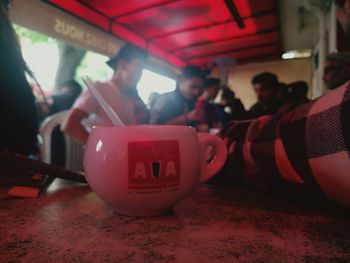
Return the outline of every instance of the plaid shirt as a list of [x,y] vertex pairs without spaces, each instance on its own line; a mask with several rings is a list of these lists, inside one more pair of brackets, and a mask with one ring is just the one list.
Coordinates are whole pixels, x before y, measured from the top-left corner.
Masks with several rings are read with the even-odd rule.
[[227,146],[229,151],[228,161],[220,175],[232,181],[243,180],[254,186],[267,191],[276,191],[295,190],[303,194],[320,199],[329,199],[350,206],[350,81],[340,87],[315,100],[297,107],[288,105],[283,108],[274,116],[265,116],[252,120],[238,122],[234,121],[230,123],[220,132]]

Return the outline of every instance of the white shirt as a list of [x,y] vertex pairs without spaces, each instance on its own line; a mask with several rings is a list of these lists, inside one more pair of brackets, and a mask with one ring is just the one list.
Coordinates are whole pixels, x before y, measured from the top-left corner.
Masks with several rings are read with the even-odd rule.
[[[111,81],[103,83],[95,83],[95,86],[98,90],[102,96],[118,115],[125,125],[135,124],[134,106],[131,100],[119,90],[119,88]],[[73,107],[84,111],[89,113],[89,117],[83,120],[82,123],[84,125],[88,132],[90,132],[92,127],[98,125],[103,125],[114,126],[110,120],[107,115],[97,101],[90,92],[89,90],[85,90],[79,97],[75,103],[74,103]]]

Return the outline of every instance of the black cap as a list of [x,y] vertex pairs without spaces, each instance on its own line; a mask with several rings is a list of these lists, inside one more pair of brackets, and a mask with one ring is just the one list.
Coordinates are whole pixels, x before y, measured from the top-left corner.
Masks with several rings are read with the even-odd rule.
[[140,48],[130,44],[128,44],[122,47],[121,47],[119,51],[105,63],[113,69],[115,69],[120,59],[124,60],[129,61],[133,59],[137,59],[144,60],[144,62],[147,58],[147,52],[144,50]]

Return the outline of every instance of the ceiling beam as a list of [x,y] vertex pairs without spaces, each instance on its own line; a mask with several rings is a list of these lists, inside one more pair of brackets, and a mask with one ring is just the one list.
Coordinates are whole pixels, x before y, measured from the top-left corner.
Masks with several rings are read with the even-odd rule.
[[[139,32],[134,31],[134,30],[126,25],[118,23],[117,21],[113,21],[112,19],[105,15],[101,12],[100,11],[95,9],[94,7],[82,0],[78,0],[78,2],[87,7],[91,9],[98,14],[108,19],[109,23],[110,31],[109,33],[115,36],[117,36],[113,33],[112,32],[112,24],[116,24],[121,26],[128,30],[134,34],[145,40],[146,45],[145,49],[148,50],[148,46],[151,42],[143,36],[139,34]],[[168,57],[171,54],[165,50],[155,43],[152,42],[153,45],[158,48],[162,50],[164,50]],[[179,0],[172,0],[172,2],[177,1]]]
[[86,2],[82,0],[77,0],[79,3],[88,8],[92,10],[96,13],[109,20],[111,20],[111,18],[107,16],[107,15],[102,12],[98,10],[93,6],[91,4]]
[[271,42],[252,46],[243,48],[235,48],[228,50],[215,52],[204,54],[198,56],[186,57],[180,57],[180,59],[185,60],[191,60],[204,57],[218,56],[230,53],[236,52],[245,51],[258,48],[271,46],[281,44],[281,42],[279,41],[271,41]]
[[[229,42],[232,47],[236,45],[237,42],[252,41],[256,41],[251,39],[256,37],[259,36],[263,38],[270,37],[268,36],[275,33],[278,34],[278,32],[274,31],[270,32],[266,32],[258,34],[250,35],[245,36],[240,38],[236,38],[220,41],[216,41],[215,44],[223,45],[227,45]],[[198,47],[193,47],[185,48],[175,53],[181,52],[185,52],[185,53],[189,52],[190,54],[191,50],[196,49],[199,47],[197,46]],[[200,48],[212,47],[213,43],[208,43],[200,46]],[[278,38],[280,39],[279,35]]]
[[[216,42],[214,43],[219,43],[221,42],[244,38],[252,36],[257,35],[274,32],[278,29],[274,28],[270,28],[272,29],[263,30],[255,33],[244,35],[232,37],[227,38],[214,41]],[[201,42],[190,45],[188,45],[181,47],[169,50],[168,52],[172,53],[186,49],[195,47],[199,47],[199,46],[211,44],[211,42],[205,41],[206,42]]]
[[229,10],[229,11],[233,18],[236,22],[239,28],[241,28],[241,29],[245,27],[244,22],[237,9],[234,3],[233,4],[233,0],[224,0],[224,1],[226,5]]
[[[230,23],[234,23],[230,20],[225,21],[221,22],[220,22],[192,27],[185,28],[171,32],[164,33],[157,35],[154,36],[148,39],[153,40],[166,37],[177,34],[189,32],[199,30],[203,28],[205,28],[207,29],[213,26],[215,26],[224,25]],[[271,9],[260,12],[255,13],[248,17],[243,18],[245,19],[256,18],[262,16],[270,15],[275,13],[275,8]]]
[[180,0],[170,0],[162,3],[149,5],[148,7],[145,7],[133,10],[116,16],[110,18],[114,20],[118,18],[134,14],[139,12],[143,12],[151,9],[158,8],[162,6],[168,5],[168,4],[179,1]]

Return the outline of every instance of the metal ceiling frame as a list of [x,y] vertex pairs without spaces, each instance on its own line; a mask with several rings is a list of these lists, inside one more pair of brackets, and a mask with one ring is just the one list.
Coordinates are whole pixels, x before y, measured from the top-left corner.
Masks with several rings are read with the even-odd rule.
[[146,8],[142,8],[136,9],[132,11],[127,12],[123,14],[112,17],[113,21],[114,20],[118,18],[134,14],[140,12],[147,11],[151,9],[158,8],[165,5],[172,4],[170,3],[181,1],[179,0],[171,0],[158,4],[150,5],[150,6]]
[[[154,42],[153,40],[161,38],[167,37],[178,34],[188,32],[199,30],[203,28],[203,26],[198,26],[194,28],[190,29],[185,29],[150,38],[146,38],[146,37],[139,34],[139,32],[136,32],[128,26],[115,20],[115,18],[111,18],[98,10],[83,0],[76,0],[81,4],[89,8],[93,11],[102,16],[108,20],[110,24],[110,30],[113,23],[122,26],[131,32],[139,36],[144,39],[147,44],[146,45],[152,44],[161,49],[168,54],[172,54],[176,51],[203,45],[208,44],[207,42],[203,43],[197,43],[192,45],[188,45],[184,48],[179,48],[171,50],[165,50]],[[133,14],[138,12],[156,8],[175,2],[180,0],[169,0],[171,1],[164,2],[160,4],[154,5],[148,8],[144,9],[138,9],[127,13],[129,14]],[[274,8],[253,14],[251,16],[244,18],[247,19],[260,17],[262,16],[274,14],[274,12],[277,10]],[[272,29],[262,31],[251,34],[229,38],[217,40],[216,43],[237,39],[243,38],[262,33],[266,33]],[[226,21],[221,23],[217,23],[205,26],[206,28],[210,28],[215,26],[234,23],[234,21]],[[181,61],[184,58],[180,57]],[[116,17],[121,17],[120,15]],[[229,0],[227,1],[233,1]]]
[[[271,33],[275,33],[279,34],[276,31],[277,28],[273,28],[271,29],[260,31],[254,34],[244,35],[242,36],[225,39],[221,40],[223,41],[218,41],[215,43],[221,43],[233,41],[237,40],[238,41],[246,38],[250,38],[256,36],[262,35],[266,35]],[[205,43],[201,42],[199,46],[208,46],[213,45],[210,43]],[[197,46],[197,45],[193,47],[187,47],[180,50],[181,51],[188,49],[191,49]],[[175,52],[177,51],[173,51],[171,52]]]
[[[169,56],[171,54],[166,50],[165,50],[161,47],[152,41],[139,34],[139,32],[136,32],[125,24],[122,24],[112,19],[98,10],[97,10],[92,6],[88,3],[83,0],[76,0],[80,3],[85,6],[89,8],[93,11],[107,19],[109,22],[109,30],[113,35],[112,31],[112,27],[113,23],[115,24],[123,27],[129,31],[140,37],[144,39],[146,44],[146,46],[147,48],[150,43],[158,48],[162,50]],[[172,2],[178,1],[180,0],[172,0]]]
[[243,20],[238,11],[236,6],[233,1],[234,0],[224,0],[225,4],[233,18],[236,23],[237,23],[238,27],[242,29],[245,28],[245,25]]
[[[179,1],[181,0],[169,0],[161,3],[150,5],[145,8],[139,8],[116,16],[110,17],[99,10],[84,0],[75,0],[79,3],[107,20],[109,25],[109,34],[114,35],[112,31],[113,24],[123,27],[127,30],[144,40],[147,49],[150,44],[163,51],[166,56],[174,55],[174,52],[180,52],[184,50],[207,45],[211,45],[208,41],[204,41],[190,45],[179,47],[169,50],[167,50],[157,44],[154,40],[165,38],[184,33],[222,25],[229,25],[232,23],[236,23],[239,28],[245,28],[244,20],[248,19],[252,19],[263,16],[273,15],[277,16],[277,6],[259,12],[253,13],[249,16],[241,17],[233,1],[234,0],[224,0],[225,4],[233,18],[233,20],[229,20],[217,23],[213,22],[210,24],[184,28],[171,32],[164,33],[148,38],[137,32],[125,24],[117,21],[118,18],[123,17],[163,6]],[[223,54],[242,51],[267,46],[281,44],[281,41],[273,41],[266,44],[250,46],[252,47],[230,49],[223,52],[219,52],[204,54],[197,56],[190,57],[182,56],[175,56],[184,62],[191,60]],[[243,39],[248,37],[275,32],[280,33],[278,25],[274,27],[249,34],[242,35],[219,39],[214,43],[220,43],[228,41]],[[45,2],[55,6],[69,13],[70,12],[52,3],[47,0],[42,0]],[[100,27],[91,22],[84,19],[85,18],[79,18],[82,20],[100,29]]]
[[[237,39],[240,39],[256,35],[268,33],[272,32],[276,32],[277,27],[275,27],[268,29],[259,31],[251,34],[249,34],[237,36],[227,38],[216,41],[216,43],[218,43]],[[173,53],[177,51],[180,51],[184,49],[196,47],[209,44],[211,43],[206,41],[204,42],[199,42],[195,44],[191,45],[187,45],[186,47],[181,47],[174,49],[172,49],[167,52],[172,53]]]
[[[214,26],[229,24],[235,22],[232,20],[223,21],[223,22],[208,24],[210,25],[204,25],[193,27],[184,28],[179,30],[162,34],[148,38],[151,40],[153,40],[166,37],[177,34],[189,32],[202,29],[203,27],[208,28],[210,28]],[[274,14],[275,10],[276,9],[270,9],[264,11],[255,13],[248,17],[244,17],[243,20],[247,19],[256,18],[262,16]]]

